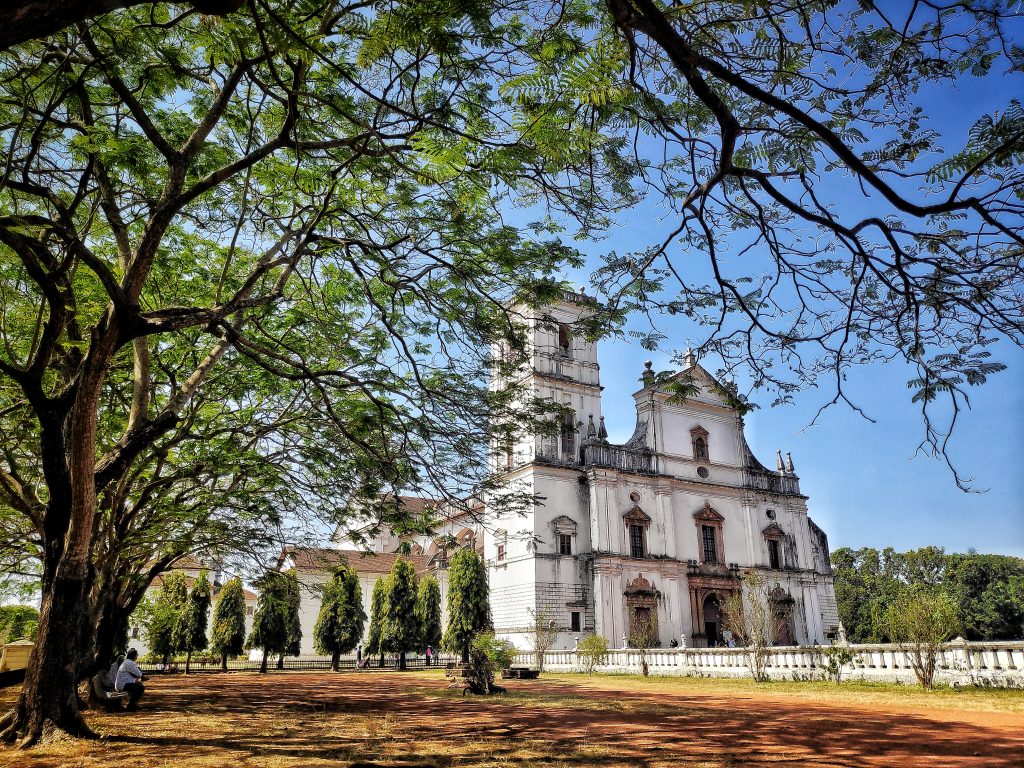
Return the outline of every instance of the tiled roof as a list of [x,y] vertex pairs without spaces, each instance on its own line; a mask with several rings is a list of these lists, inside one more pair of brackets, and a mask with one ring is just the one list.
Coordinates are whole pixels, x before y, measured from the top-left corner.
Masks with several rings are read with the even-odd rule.
[[340,565],[346,565],[360,573],[388,573],[398,558],[410,561],[417,573],[426,572],[429,559],[426,555],[406,555],[394,553],[366,553],[359,550],[306,547],[289,547],[283,551],[278,563],[282,563],[286,557],[291,557],[295,568],[305,570],[327,570]]

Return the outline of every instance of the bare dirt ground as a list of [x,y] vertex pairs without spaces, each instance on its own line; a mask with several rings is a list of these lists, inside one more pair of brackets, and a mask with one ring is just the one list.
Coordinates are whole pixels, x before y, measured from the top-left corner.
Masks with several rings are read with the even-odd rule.
[[[931,768],[1024,767],[1024,693],[934,694],[786,686],[763,689],[751,683],[682,679],[640,680],[608,677],[548,676],[537,681],[510,681],[508,695],[482,699],[449,691],[438,673],[282,673],[267,675],[236,673],[166,677],[152,680],[137,713],[89,713],[89,723],[106,737],[100,741],[67,741],[24,752],[0,748],[0,765],[22,768],[222,768],[350,768],[376,766],[431,768],[506,768],[590,766],[601,768],[687,768],[927,766]],[[11,704],[16,691],[0,690],[0,707]]]

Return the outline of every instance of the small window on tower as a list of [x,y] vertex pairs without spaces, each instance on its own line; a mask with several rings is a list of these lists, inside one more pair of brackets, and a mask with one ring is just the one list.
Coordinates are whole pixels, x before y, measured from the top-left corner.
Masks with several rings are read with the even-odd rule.
[[559,352],[566,356],[570,356],[571,350],[571,333],[568,325],[559,322],[558,327],[558,344]]
[[572,536],[569,534],[559,534],[559,554],[564,555],[572,555]]
[[496,550],[496,560],[500,562],[505,560],[506,553],[504,544],[498,544]]
[[704,563],[714,564],[718,563],[718,558],[716,536],[716,532],[713,526],[704,525],[702,528],[702,538],[704,554]]
[[581,613],[576,611],[571,612],[571,632],[581,632]]
[[645,531],[643,526],[639,525],[629,525],[630,541],[630,549],[631,557],[638,558],[645,558]]
[[775,569],[781,568],[780,546],[778,541],[773,539],[767,540],[768,547],[770,568]]

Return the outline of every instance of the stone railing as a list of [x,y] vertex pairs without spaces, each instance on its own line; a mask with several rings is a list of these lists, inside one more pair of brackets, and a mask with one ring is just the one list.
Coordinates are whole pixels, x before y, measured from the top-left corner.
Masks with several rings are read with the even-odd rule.
[[[1024,688],[1024,641],[992,642],[969,642],[960,640],[944,644],[939,653],[935,683],[955,686],[972,685],[1014,688]],[[596,668],[600,673],[639,674],[644,655],[651,675],[713,677],[746,677],[750,675],[745,648],[704,648],[668,649],[649,649],[643,656],[637,649],[609,650],[605,663]],[[848,646],[855,660],[843,668],[843,679],[912,684],[916,682],[909,654],[893,644],[860,644]],[[767,671],[771,679],[810,680],[827,679],[823,667],[823,647],[778,647],[770,649]],[[584,665],[574,651],[548,651],[545,657],[545,669],[552,671],[581,671]],[[535,653],[523,653],[516,657],[516,664],[536,665]]]
[[777,495],[800,495],[799,480],[796,476],[778,474],[747,469],[744,474],[744,483],[745,487],[764,492]]
[[653,452],[646,450],[637,450],[605,443],[585,443],[582,448],[583,465],[590,466],[608,467],[624,471],[643,474],[653,474]]

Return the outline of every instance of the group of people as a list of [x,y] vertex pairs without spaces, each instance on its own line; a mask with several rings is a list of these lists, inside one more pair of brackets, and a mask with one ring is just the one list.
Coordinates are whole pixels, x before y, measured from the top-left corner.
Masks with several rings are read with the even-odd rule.
[[143,681],[145,677],[143,672],[137,663],[138,651],[132,647],[124,656],[118,656],[107,671],[104,683],[105,689],[129,694],[127,710],[132,711],[137,710],[137,703],[146,690]]

